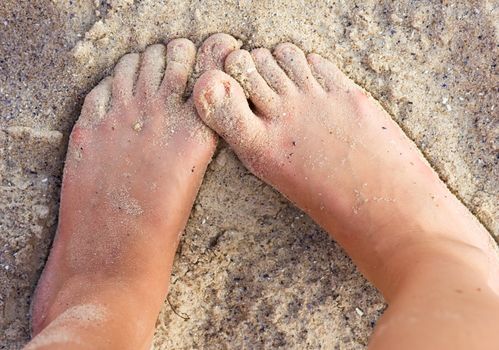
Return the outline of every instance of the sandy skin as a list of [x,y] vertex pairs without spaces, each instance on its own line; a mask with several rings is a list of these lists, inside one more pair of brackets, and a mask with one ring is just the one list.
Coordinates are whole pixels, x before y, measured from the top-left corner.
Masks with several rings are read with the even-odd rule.
[[[86,97],[80,118],[72,132],[64,173],[59,224],[51,253],[37,288],[33,306],[32,323],[34,338],[26,349],[148,349],[159,310],[166,295],[175,251],[206,169],[216,147],[216,135],[197,117],[192,99],[185,101],[182,96],[188,79],[195,67],[196,49],[187,39],[175,39],[165,45],[150,45],[142,55],[130,54],[123,57],[115,67],[113,76],[105,79]],[[221,68],[226,55],[237,47],[236,39],[219,33],[207,39],[197,53],[197,68],[200,72],[210,69]]]
[[[497,248],[488,233],[450,192],[424,159],[415,146],[377,102],[349,79],[330,62],[315,54],[306,55],[293,44],[280,44],[273,53],[265,49],[237,50],[229,55],[225,63],[225,73],[218,71],[206,72],[196,83],[194,93],[197,110],[204,121],[230,144],[241,160],[254,174],[273,186],[306,212],[343,246],[363,273],[380,289],[390,306],[377,325],[370,343],[371,349],[399,349],[402,343],[405,349],[494,349],[499,342],[496,329],[499,319],[499,257]],[[243,88],[255,108],[250,109]]]
[[[329,62],[316,55],[305,56],[295,45],[281,44],[272,55],[266,48],[249,52],[237,49],[235,40],[225,35],[216,35],[205,41],[198,54],[198,68],[206,72],[196,83],[193,100],[183,101],[181,97],[194,62],[195,52],[193,44],[183,39],[149,47],[140,61],[138,55],[127,55],[118,64],[112,78],[106,79],[88,95],[79,121],[72,134],[63,183],[59,228],[50,257],[38,287],[33,309],[33,331],[36,336],[27,348],[59,349],[148,348],[154,323],[166,293],[175,248],[216,143],[215,135],[196,116],[193,101],[202,120],[228,142],[246,166],[256,175],[283,193],[319,223],[344,247],[367,277],[382,291],[391,306],[378,324],[371,340],[372,349],[398,349],[403,340],[405,348],[449,349],[490,348],[499,342],[494,326],[499,320],[499,265],[497,253],[487,233],[447,189],[410,141],[378,104]],[[244,90],[254,106],[254,111],[249,107]],[[227,74],[220,71],[224,60]],[[466,329],[466,337],[455,336]]]

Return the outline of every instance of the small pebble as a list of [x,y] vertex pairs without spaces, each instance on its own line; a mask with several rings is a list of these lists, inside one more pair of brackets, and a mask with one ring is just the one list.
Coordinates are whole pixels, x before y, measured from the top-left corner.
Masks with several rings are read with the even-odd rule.
[[365,314],[364,313],[360,308],[356,307],[355,310],[357,314],[361,317]]
[[133,126],[133,130],[137,132],[141,131],[143,126],[143,123],[139,121],[137,121]]

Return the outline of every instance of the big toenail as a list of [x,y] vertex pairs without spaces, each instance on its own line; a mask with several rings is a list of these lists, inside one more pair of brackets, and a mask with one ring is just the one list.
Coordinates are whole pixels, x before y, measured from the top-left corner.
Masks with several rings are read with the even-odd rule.
[[211,105],[212,105],[226,98],[231,96],[231,88],[230,83],[229,81],[225,81],[221,83],[221,85],[218,83],[215,84],[203,94],[204,99],[206,104]]

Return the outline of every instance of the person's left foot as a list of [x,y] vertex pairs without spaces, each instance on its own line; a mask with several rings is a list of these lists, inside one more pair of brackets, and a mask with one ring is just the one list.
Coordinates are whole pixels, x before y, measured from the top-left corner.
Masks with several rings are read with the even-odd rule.
[[[32,310],[32,326],[35,337],[27,348],[118,349],[140,349],[148,346],[156,318],[166,293],[175,250],[207,166],[215,149],[216,137],[198,118],[191,99],[184,101],[183,97],[188,79],[194,67],[196,52],[193,43],[185,39],[175,39],[167,45],[150,45],[143,54],[126,54],[116,66],[112,77],[106,78],[87,95],[79,121],[72,131],[64,172],[58,230],[49,259],[37,287]],[[197,67],[201,71],[222,67],[225,57],[237,47],[236,39],[224,34],[216,34],[206,40],[199,51]]]
[[330,62],[316,54],[305,55],[303,51],[291,43],[277,45],[274,53],[261,47],[252,51],[236,50],[227,57],[224,68],[230,75],[217,70],[207,71],[196,82],[193,94],[198,113],[203,121],[226,141],[250,171],[282,193],[326,229],[354,260],[365,274],[387,295],[398,285],[399,278],[393,278],[396,283],[387,283],[388,272],[398,271],[400,276],[408,275],[402,267],[413,268],[414,251],[440,256],[444,254],[441,247],[452,246],[452,254],[463,257],[465,253],[456,253],[456,246],[465,251],[475,249],[492,262],[482,269],[490,271],[490,280],[499,287],[497,276],[498,261],[496,249],[491,249],[489,233],[475,221],[467,209],[454,197],[425,160],[412,142],[379,104]]

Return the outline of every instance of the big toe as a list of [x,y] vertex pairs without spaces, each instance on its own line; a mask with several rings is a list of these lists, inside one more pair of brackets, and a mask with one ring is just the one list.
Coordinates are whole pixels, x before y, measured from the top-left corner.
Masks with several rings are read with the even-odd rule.
[[259,149],[261,149],[265,128],[265,122],[252,112],[249,106],[242,88],[232,77],[218,70],[210,70],[202,75],[195,84],[193,95],[196,108],[202,120],[228,142],[231,146],[242,159],[247,159]]
[[196,71],[200,74],[209,70],[216,69],[223,70],[225,59],[231,52],[239,48],[240,45],[234,37],[224,33],[218,33],[212,35],[206,39],[198,50],[198,54],[196,67]]

